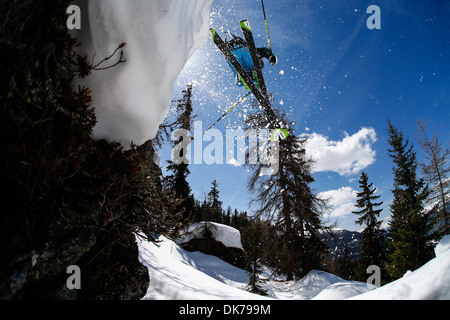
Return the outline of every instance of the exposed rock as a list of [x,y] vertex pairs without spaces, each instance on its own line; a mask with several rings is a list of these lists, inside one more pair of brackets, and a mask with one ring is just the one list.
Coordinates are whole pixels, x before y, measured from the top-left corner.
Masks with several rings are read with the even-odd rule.
[[78,298],[84,300],[136,300],[141,298],[145,295],[149,285],[149,277],[147,268],[140,263],[138,259],[138,250],[134,235],[130,235],[126,237],[118,240],[109,238],[101,239],[95,249],[80,260],[79,264],[82,273],[81,282],[81,289],[78,294]]
[[73,290],[68,290],[66,284],[67,279],[69,276],[66,272],[68,266],[76,264],[83,254],[95,243],[95,239],[84,232],[73,230],[70,232],[64,232],[57,228],[50,228],[48,237],[43,247],[32,251],[28,254],[17,255],[14,259],[10,261],[11,275],[7,277],[2,289],[2,299],[67,299],[72,300],[77,298],[77,292]]
[[[183,235],[182,240],[177,243],[184,249],[191,252],[196,251],[215,256],[237,267],[242,268],[246,267],[239,231],[228,226],[209,222],[201,222],[192,225],[189,229],[191,232]],[[236,243],[236,247],[227,246],[223,243]],[[223,234],[229,235],[226,239],[220,235]],[[237,239],[231,239],[230,234]],[[231,228],[234,232],[229,232]]]

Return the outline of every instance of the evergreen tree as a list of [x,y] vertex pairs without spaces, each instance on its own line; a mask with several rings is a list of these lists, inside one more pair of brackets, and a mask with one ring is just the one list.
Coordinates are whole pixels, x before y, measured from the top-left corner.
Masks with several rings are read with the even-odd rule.
[[[335,258],[336,270],[335,276],[336,275],[345,279],[349,280],[353,279],[355,275],[355,271],[357,271],[358,262],[356,258],[351,258],[349,248],[346,246],[344,249],[343,255]],[[366,280],[367,276],[361,278],[361,280]]]
[[214,179],[210,190],[207,195],[206,200],[206,206],[203,213],[204,215],[203,220],[207,221],[211,221],[221,223],[223,223],[224,218],[222,206],[222,202],[220,201],[218,185],[216,179]]
[[248,267],[249,281],[247,289],[250,292],[261,295],[267,295],[267,290],[264,290],[261,286],[261,282],[260,276],[262,272],[262,262],[265,257],[265,253],[263,243],[266,239],[265,229],[265,225],[260,219],[256,218],[256,219],[249,221],[248,225],[244,229],[242,233],[242,240],[245,251],[245,256]]
[[433,254],[429,242],[430,223],[429,218],[424,212],[423,204],[429,193],[425,185],[424,181],[417,176],[417,167],[416,154],[413,149],[408,140],[404,141],[403,133],[388,121],[389,144],[392,148],[388,150],[390,156],[393,160],[394,182],[394,188],[393,192],[394,198],[391,207],[392,217],[390,223],[390,232],[388,240],[388,260],[387,269],[390,275],[394,280],[400,277],[407,271],[416,269],[431,259]]
[[[276,223],[283,235],[283,246],[279,263],[280,271],[286,274],[288,280],[306,275],[310,270],[320,266],[321,256],[325,253],[326,247],[321,240],[321,233],[324,229],[320,217],[320,213],[324,203],[316,197],[309,185],[314,181],[311,175],[312,160],[306,158],[304,145],[305,141],[295,136],[292,127],[287,138],[279,142],[279,165],[278,172],[270,176],[260,174],[265,166],[260,163],[254,166],[254,170],[249,182],[249,190],[257,195],[251,202],[261,204],[256,214],[275,217]],[[265,119],[258,114],[250,116],[248,121],[252,125],[258,127],[266,127]]]
[[[153,144],[155,148],[160,148],[166,141],[170,140],[170,136],[173,131],[177,129],[184,129],[190,132],[192,125],[192,121],[197,116],[192,114],[193,110],[192,103],[192,84],[188,84],[185,91],[184,89],[182,92],[183,97],[180,99],[171,102],[176,103],[174,110],[176,115],[171,114],[165,119],[164,123],[160,125],[157,135],[153,140]],[[182,141],[180,137],[180,140],[174,144],[177,144]],[[179,155],[182,157],[182,154]]]
[[359,187],[363,190],[357,194],[358,198],[356,207],[362,209],[359,211],[352,211],[361,217],[355,222],[360,225],[365,224],[365,228],[362,233],[361,247],[362,247],[359,276],[362,279],[366,278],[366,268],[371,265],[383,266],[385,258],[383,248],[383,233],[380,227],[381,223],[378,219],[382,209],[374,209],[377,207],[381,206],[383,202],[374,203],[380,196],[375,196],[376,188],[372,188],[374,184],[368,182],[369,179],[367,173],[363,171],[361,174],[359,182]]
[[263,244],[264,248],[264,264],[271,267],[274,271],[274,273],[279,275],[283,274],[285,270],[282,266],[284,264],[285,256],[285,246],[284,231],[282,225],[273,220],[267,220],[265,234],[266,232],[266,238]]
[[200,200],[194,199],[194,205],[191,216],[190,221],[193,222],[198,222],[202,221],[202,215],[203,217],[202,210],[202,203]]
[[[107,57],[95,66],[90,63],[92,59],[78,54],[76,48],[79,44],[67,31],[67,10],[72,0],[25,0],[21,1],[5,0],[0,2],[0,122],[1,149],[0,158],[0,193],[2,197],[2,210],[0,221],[0,299],[53,299],[69,295],[72,299],[81,296],[92,298],[99,291],[104,299],[140,298],[139,293],[145,294],[148,272],[142,272],[139,262],[113,264],[115,271],[97,267],[95,281],[89,281],[94,265],[99,266],[106,258],[114,260],[118,251],[137,252],[135,233],[144,234],[151,238],[152,233],[167,234],[176,230],[176,218],[172,198],[161,190],[160,170],[153,162],[151,143],[125,150],[117,143],[109,143],[104,140],[95,140],[90,136],[97,119],[91,104],[91,90],[73,85],[75,79],[86,77],[100,68],[107,69]],[[67,266],[74,264],[83,266],[83,292],[64,293]],[[121,43],[111,57],[118,53],[122,59],[124,43]],[[29,263],[35,256],[40,256],[37,263]],[[16,272],[25,277],[17,282]],[[106,289],[111,284],[115,284],[114,290]],[[80,263],[85,260],[89,266]]]
[[238,214],[239,214],[237,209],[235,209],[231,218],[231,221],[230,226],[235,227],[233,228],[239,229],[238,226]]
[[222,207],[222,203],[219,199],[220,197],[219,195],[218,184],[216,179],[214,179],[211,184],[212,184],[211,188],[208,194],[207,195],[207,200],[209,205],[217,211],[222,210],[221,205]]
[[224,217],[224,219],[223,223],[227,225],[231,225],[231,212],[232,210],[230,206],[228,206],[226,214]]
[[[188,166],[190,164],[184,162],[177,164],[171,161],[167,161],[169,165],[168,165],[167,169],[173,173],[165,178],[166,189],[167,188],[172,191],[176,198],[180,199],[180,203],[177,207],[177,211],[182,212],[182,217],[184,221],[191,217],[194,206],[194,199],[191,193],[191,189],[187,180],[187,178],[190,173]],[[192,116],[192,85],[188,85],[186,90],[182,90],[183,98],[175,101],[178,103],[176,107],[177,117],[176,121],[170,124],[165,124],[160,128],[160,132],[164,132],[168,134],[169,130],[182,129],[189,131],[191,130]],[[183,139],[181,136],[178,141],[173,141],[174,150],[177,150],[177,145],[181,144]],[[179,148],[180,152],[179,157],[183,159],[183,148]],[[155,143],[159,141],[158,139]]]

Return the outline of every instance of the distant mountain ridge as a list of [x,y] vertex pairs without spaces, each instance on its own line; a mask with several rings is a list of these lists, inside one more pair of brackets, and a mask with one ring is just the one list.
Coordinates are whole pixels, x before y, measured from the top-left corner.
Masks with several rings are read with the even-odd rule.
[[327,233],[323,235],[326,243],[330,249],[330,253],[333,258],[339,257],[343,257],[345,254],[345,249],[348,248],[348,254],[349,258],[354,259],[360,259],[361,251],[361,241],[362,233],[355,231],[351,231],[344,229],[334,229],[331,235]]

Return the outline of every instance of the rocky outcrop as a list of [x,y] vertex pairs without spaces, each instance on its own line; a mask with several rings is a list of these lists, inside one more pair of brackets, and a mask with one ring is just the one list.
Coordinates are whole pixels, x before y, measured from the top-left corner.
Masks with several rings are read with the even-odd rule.
[[100,246],[94,248],[90,254],[86,254],[79,262],[82,274],[81,289],[78,294],[78,299],[83,300],[136,300],[142,298],[147,291],[149,284],[149,276],[147,268],[140,263],[138,259],[138,250],[134,235],[130,235],[121,239],[104,238],[97,244]]
[[190,226],[185,234],[183,234],[178,244],[184,249],[191,252],[198,251],[209,255],[213,255],[237,267],[242,268],[246,267],[244,256],[244,251],[241,244],[240,234],[238,230],[225,225],[209,222],[200,222]]

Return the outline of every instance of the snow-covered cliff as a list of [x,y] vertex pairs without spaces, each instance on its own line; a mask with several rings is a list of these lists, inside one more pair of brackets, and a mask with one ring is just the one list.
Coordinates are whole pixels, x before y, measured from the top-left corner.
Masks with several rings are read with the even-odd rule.
[[241,241],[241,235],[239,230],[229,226],[213,222],[207,221],[201,221],[203,222],[194,223],[189,226],[182,234],[180,238],[177,242],[178,246],[179,245],[186,243],[193,239],[203,239],[206,233],[208,236],[222,243],[226,247],[236,248],[244,250]]
[[81,48],[95,63],[110,55],[122,42],[126,42],[123,59],[127,62],[110,69],[95,72],[81,83],[93,90],[93,102],[98,122],[94,130],[94,137],[120,142],[126,147],[132,142],[139,145],[154,137],[160,124],[164,121],[172,101],[174,82],[186,63],[196,50],[200,48],[208,38],[212,0],[100,0],[92,1],[80,0],[76,3],[82,10],[81,31],[76,35],[82,44]]

